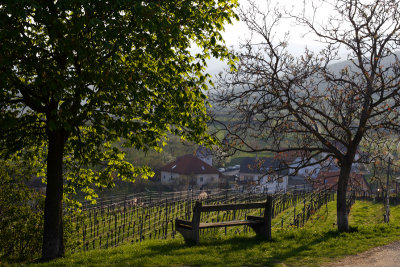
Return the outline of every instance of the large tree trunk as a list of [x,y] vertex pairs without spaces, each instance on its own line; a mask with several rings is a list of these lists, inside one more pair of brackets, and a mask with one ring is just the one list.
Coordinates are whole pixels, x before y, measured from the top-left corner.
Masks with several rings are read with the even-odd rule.
[[62,206],[63,190],[63,173],[62,169],[63,163],[63,156],[65,141],[65,134],[61,131],[48,131],[48,135],[49,141],[48,145],[47,168],[47,183],[44,216],[44,227],[42,253],[42,260],[47,261],[64,255],[63,230],[63,225],[62,214],[63,210]]
[[350,173],[352,164],[350,163],[344,163],[341,167],[340,171],[338,184],[337,191],[337,219],[338,231],[341,232],[348,232],[349,230],[348,217],[348,211],[347,207],[346,198],[347,189],[349,181]]

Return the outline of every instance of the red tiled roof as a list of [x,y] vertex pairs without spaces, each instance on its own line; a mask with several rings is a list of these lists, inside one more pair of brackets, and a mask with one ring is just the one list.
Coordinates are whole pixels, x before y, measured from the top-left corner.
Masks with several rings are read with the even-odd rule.
[[161,170],[162,171],[170,172],[180,174],[186,175],[195,174],[220,174],[218,170],[198,158],[194,156],[189,154],[190,155],[185,155],[177,158],[175,161],[168,164],[162,167]]

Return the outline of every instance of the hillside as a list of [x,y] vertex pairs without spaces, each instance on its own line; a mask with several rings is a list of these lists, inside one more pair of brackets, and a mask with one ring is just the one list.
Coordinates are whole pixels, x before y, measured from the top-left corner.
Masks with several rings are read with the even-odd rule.
[[350,215],[351,233],[338,233],[335,226],[336,216],[335,202],[330,202],[327,208],[323,208],[310,219],[304,228],[283,228],[277,227],[273,229],[273,240],[268,242],[255,238],[253,232],[242,234],[238,236],[224,235],[222,230],[216,234],[212,233],[201,237],[201,246],[188,246],[184,244],[183,240],[180,236],[173,240],[151,240],[110,249],[95,250],[76,254],[45,264],[36,264],[36,266],[76,266],[80,265],[99,266],[197,266],[319,266],[345,256],[359,253],[374,247],[390,243],[400,239],[400,206],[394,206],[391,210],[391,223],[383,225],[382,204],[374,204],[370,202],[358,201],[353,206]]

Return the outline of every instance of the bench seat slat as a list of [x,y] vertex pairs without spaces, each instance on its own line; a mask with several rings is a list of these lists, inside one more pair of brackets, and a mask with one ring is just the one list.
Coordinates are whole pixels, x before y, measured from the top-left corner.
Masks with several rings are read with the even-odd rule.
[[180,224],[176,224],[176,228],[184,228],[189,230],[193,230],[193,227],[190,225]]
[[209,228],[221,227],[228,226],[234,226],[247,225],[251,225],[263,223],[263,221],[259,220],[242,220],[238,221],[231,221],[223,222],[205,223],[200,223],[199,227],[200,229]]
[[183,225],[185,225],[192,226],[192,222],[190,221],[178,219],[175,220],[176,224]]
[[230,204],[210,205],[204,205],[201,207],[201,211],[203,212],[222,211],[234,210],[245,209],[252,209],[265,208],[266,206],[266,202],[255,202],[253,203],[246,203]]
[[263,220],[266,219],[262,216],[258,216],[248,215],[247,218],[247,220]]

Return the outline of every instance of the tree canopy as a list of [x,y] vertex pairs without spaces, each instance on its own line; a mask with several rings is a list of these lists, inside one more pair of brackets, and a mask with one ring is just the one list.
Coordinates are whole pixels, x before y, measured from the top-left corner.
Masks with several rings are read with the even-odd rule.
[[[398,1],[386,0],[363,1],[343,0],[304,1],[303,12],[285,12],[270,5],[266,12],[251,1],[248,9],[242,9],[240,16],[257,39],[251,39],[244,43],[235,53],[239,59],[236,72],[229,72],[220,85],[216,100],[232,110],[230,121],[238,122],[231,126],[225,124],[222,128],[234,149],[244,151],[297,152],[303,158],[299,168],[313,164],[337,164],[340,168],[337,192],[338,196],[337,209],[339,231],[349,231],[346,195],[352,164],[359,161],[367,162],[373,151],[373,144],[400,131],[400,120],[398,115],[400,110],[400,62],[398,57],[400,26],[400,7]],[[288,51],[288,34],[279,39],[277,25],[287,18],[306,28],[324,48],[318,53],[307,49],[298,58]],[[330,14],[324,21],[316,19],[321,6],[328,6]],[[250,141],[255,138],[266,140],[264,146],[256,146]],[[345,51],[346,57],[340,57],[341,51]]]
[[[100,187],[113,185],[112,179],[115,174],[131,181],[138,175],[145,177],[152,174],[148,168],[135,166],[123,160],[123,154],[112,144],[116,142],[141,150],[161,149],[169,133],[179,135],[192,141],[210,143],[211,139],[206,133],[206,110],[207,100],[204,92],[209,84],[209,76],[204,73],[207,58],[211,56],[218,58],[230,57],[220,33],[225,23],[236,17],[233,11],[237,1],[196,0],[164,1],[153,0],[89,1],[68,0],[62,1],[10,1],[0,4],[0,142],[0,155],[4,156],[20,151],[32,149],[46,175],[47,185],[45,208],[43,258],[48,259],[60,256],[64,253],[62,238],[62,204],[63,187],[69,185],[70,192],[82,186],[89,193],[91,183]],[[192,53],[189,49],[195,45],[200,49],[200,53]],[[94,171],[92,166],[103,166]]]

